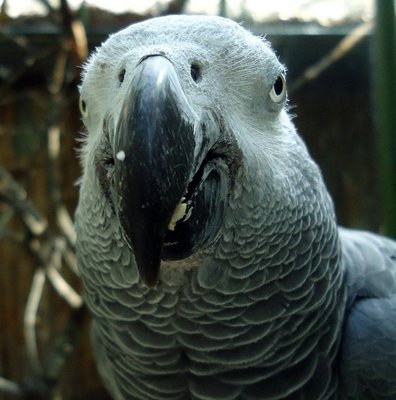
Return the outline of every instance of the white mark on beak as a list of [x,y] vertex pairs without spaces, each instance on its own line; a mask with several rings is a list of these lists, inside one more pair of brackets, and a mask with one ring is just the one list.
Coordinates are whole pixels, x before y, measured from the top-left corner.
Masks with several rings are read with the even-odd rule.
[[120,162],[124,161],[126,156],[124,151],[122,150],[120,151],[116,154],[116,158],[120,161],[122,161]]

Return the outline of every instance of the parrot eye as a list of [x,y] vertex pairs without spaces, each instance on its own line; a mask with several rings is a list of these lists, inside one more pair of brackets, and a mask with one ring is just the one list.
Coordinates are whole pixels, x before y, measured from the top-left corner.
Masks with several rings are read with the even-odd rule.
[[286,95],[286,83],[285,78],[283,74],[280,74],[276,80],[269,93],[271,100],[275,102],[275,103],[279,103],[283,101]]
[[88,109],[85,101],[83,100],[81,96],[80,95],[79,102],[79,107],[81,114],[83,118],[87,118],[88,114]]

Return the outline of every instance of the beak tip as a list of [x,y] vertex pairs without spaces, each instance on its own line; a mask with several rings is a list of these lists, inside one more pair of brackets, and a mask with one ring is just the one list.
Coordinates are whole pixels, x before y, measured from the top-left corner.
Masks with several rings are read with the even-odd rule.
[[[161,250],[159,246],[160,241],[154,240],[154,246],[144,246],[141,244],[136,246],[136,240],[135,243],[135,247],[131,246],[134,250],[135,261],[140,278],[143,283],[149,288],[153,288],[157,285],[159,278],[161,259]],[[147,238],[148,242],[151,238]],[[152,252],[147,251],[148,249]]]
[[152,281],[148,280],[145,280],[143,281],[146,286],[150,289],[152,289],[156,288],[156,287],[158,283],[158,278],[156,278],[156,279]]
[[155,288],[159,280],[159,264],[157,268],[153,268],[146,266],[139,266],[139,263],[138,265],[138,269],[140,278],[146,287],[151,288]]

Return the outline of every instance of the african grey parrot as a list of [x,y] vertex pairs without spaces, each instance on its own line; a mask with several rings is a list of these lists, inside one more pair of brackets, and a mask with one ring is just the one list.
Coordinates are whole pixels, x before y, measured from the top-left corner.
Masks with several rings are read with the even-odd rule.
[[93,315],[93,346],[100,374],[114,399],[396,399],[396,242],[374,234],[338,228],[330,198],[319,171],[296,132],[287,111],[285,71],[267,42],[253,35],[234,22],[219,17],[167,16],[135,24],[111,36],[91,57],[84,68],[80,103],[87,132],[82,152],[83,173],[76,222],[78,236],[77,255],[88,306]]

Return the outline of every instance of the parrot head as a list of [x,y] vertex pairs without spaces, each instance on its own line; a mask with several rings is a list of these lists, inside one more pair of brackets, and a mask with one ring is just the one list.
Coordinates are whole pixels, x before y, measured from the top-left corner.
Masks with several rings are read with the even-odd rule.
[[[82,157],[84,172],[81,185],[90,185],[92,200],[105,203],[108,217],[118,221],[125,241],[133,253],[141,279],[149,287],[156,286],[162,261],[182,260],[213,247],[227,232],[227,216],[241,202],[265,201],[269,205],[277,201],[275,194],[283,190],[294,148],[304,148],[296,134],[285,107],[287,101],[285,70],[265,40],[254,36],[234,22],[218,17],[171,16],[158,18],[133,25],[109,38],[91,57],[85,66],[81,88],[80,106],[87,132]],[[253,200],[242,200],[245,193],[264,193]]]

